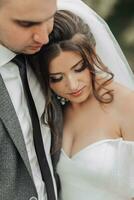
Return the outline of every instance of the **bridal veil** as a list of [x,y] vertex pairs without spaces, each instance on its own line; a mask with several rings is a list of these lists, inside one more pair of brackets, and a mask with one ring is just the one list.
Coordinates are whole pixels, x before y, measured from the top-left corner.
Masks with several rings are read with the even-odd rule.
[[107,65],[114,74],[115,76],[115,80],[120,83],[132,89],[134,89],[134,77],[130,67],[118,43],[114,37],[108,26],[104,20],[94,11],[83,2],[80,0],[58,0],[58,10],[69,10],[78,15],[89,25],[94,36],[96,40],[96,47],[97,53],[100,57],[105,65]]

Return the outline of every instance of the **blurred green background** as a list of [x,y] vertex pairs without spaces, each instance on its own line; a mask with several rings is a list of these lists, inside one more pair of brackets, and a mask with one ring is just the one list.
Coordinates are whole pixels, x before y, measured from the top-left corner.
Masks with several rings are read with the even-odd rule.
[[133,71],[134,71],[134,0],[83,0],[83,1],[99,14],[108,24],[110,28],[121,47]]

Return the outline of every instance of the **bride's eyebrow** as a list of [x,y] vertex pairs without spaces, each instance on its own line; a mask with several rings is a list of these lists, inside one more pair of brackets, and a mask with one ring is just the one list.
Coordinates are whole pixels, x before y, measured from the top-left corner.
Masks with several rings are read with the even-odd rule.
[[83,62],[83,59],[80,60],[75,64],[70,68],[73,69],[81,63]]
[[[81,63],[83,62],[83,59],[80,60],[75,64],[71,67],[71,71],[73,69]],[[58,72],[56,73],[49,73],[49,75],[62,75],[62,72]]]

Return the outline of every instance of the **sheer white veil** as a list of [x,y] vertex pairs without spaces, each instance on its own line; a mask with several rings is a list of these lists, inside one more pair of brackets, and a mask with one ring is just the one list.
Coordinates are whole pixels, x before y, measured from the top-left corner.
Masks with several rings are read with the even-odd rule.
[[109,28],[105,21],[96,13],[83,2],[80,0],[58,0],[58,10],[69,10],[80,16],[90,27],[96,41],[96,47],[97,53],[100,57],[105,65],[107,65],[114,74],[115,76],[115,80],[120,83],[132,89],[134,89],[134,77],[130,67],[120,47]]

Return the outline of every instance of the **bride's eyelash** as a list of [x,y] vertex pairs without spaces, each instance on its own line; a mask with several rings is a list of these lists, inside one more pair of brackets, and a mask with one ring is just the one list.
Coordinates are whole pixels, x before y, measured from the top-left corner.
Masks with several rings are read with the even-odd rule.
[[85,68],[87,68],[84,62],[80,65],[82,66],[77,66],[75,70],[75,72],[81,72],[85,70]]
[[[84,71],[87,67],[85,63],[83,62],[81,63],[79,63],[74,69],[74,71],[79,73],[80,72]],[[62,76],[58,77],[56,77],[52,75],[50,75],[49,78],[50,83],[55,83],[59,82],[64,78]]]
[[51,83],[55,83],[61,81],[62,80],[62,76],[58,78],[50,76],[49,79],[49,80]]

